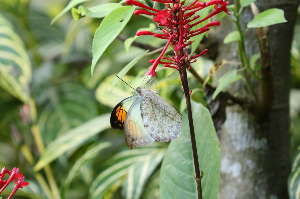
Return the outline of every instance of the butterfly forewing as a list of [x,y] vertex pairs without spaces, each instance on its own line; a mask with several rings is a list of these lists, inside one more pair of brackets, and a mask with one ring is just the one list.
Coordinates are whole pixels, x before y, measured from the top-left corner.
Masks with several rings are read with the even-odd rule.
[[117,129],[123,130],[124,128],[125,121],[127,113],[129,110],[131,106],[138,97],[139,96],[136,95],[129,97],[123,100],[119,103],[116,105],[111,114],[110,120],[111,126],[112,128]]
[[125,129],[124,127],[125,133],[125,137],[126,143],[129,148],[130,149],[148,145],[152,144],[155,140],[151,137],[148,134],[143,124],[141,114],[141,101],[142,101],[144,97],[139,97],[131,106],[126,117],[125,122]]

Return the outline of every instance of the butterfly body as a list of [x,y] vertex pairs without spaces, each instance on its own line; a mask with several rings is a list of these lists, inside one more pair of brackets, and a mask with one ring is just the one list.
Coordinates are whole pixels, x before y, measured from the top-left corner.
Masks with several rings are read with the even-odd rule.
[[136,90],[138,95],[132,96],[121,101],[114,109],[111,115],[111,119],[110,119],[112,128],[120,129],[124,129],[125,133],[125,138],[127,146],[131,149],[152,144],[156,140],[160,142],[167,142],[175,139],[179,135],[181,124],[181,117],[174,108],[170,105],[162,98],[153,91],[147,88],[145,89],[138,87]]

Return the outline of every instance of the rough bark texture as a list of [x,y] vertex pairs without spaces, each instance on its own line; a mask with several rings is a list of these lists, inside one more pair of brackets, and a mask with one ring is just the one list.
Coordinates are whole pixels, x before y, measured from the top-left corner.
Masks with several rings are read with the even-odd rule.
[[[259,120],[251,113],[244,111],[239,106],[227,107],[227,119],[223,127],[221,134],[221,149],[222,153],[221,176],[221,181],[219,193],[219,198],[224,199],[230,199],[241,198],[245,199],[270,198],[288,198],[287,187],[287,180],[290,169],[290,161],[289,109],[290,69],[290,51],[294,25],[298,6],[298,0],[284,0],[280,1],[264,0],[257,0],[256,4],[261,12],[267,9],[276,7],[284,10],[287,23],[280,24],[269,27],[268,37],[270,48],[271,68],[274,81],[274,99],[271,110],[264,116],[263,120]],[[219,43],[220,43],[217,61],[224,59],[232,61],[238,60],[237,43],[232,43],[228,45],[222,44],[224,37],[235,29],[235,25],[227,20],[223,20],[222,25],[216,31]],[[253,28],[246,34],[245,43],[248,57],[259,52],[257,41]],[[252,98],[247,91],[243,81],[238,81],[228,90],[233,94],[238,94],[242,97]],[[246,22],[252,21],[253,16],[249,6],[242,15],[241,20],[243,31],[246,27]],[[229,70],[238,66],[224,66],[215,76],[216,79]],[[259,93],[259,83],[255,80],[251,80],[254,88]]]

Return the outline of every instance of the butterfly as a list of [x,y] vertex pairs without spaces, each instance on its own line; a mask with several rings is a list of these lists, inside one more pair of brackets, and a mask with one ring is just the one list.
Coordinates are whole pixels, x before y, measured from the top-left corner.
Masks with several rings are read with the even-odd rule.
[[111,114],[110,121],[112,128],[117,129],[124,130],[125,134],[125,140],[127,145],[129,149],[136,148],[152,144],[156,140],[160,142],[168,142],[178,137],[180,131],[181,125],[181,117],[174,108],[170,105],[162,98],[153,91],[148,88],[137,87],[136,91],[137,95],[132,96],[125,99],[116,105]]

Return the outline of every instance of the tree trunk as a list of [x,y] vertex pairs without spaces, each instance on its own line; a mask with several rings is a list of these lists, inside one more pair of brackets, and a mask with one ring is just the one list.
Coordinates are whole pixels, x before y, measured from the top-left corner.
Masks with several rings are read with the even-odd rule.
[[[290,151],[289,116],[290,63],[290,51],[295,21],[297,13],[298,4],[298,0],[283,0],[279,1],[265,0],[258,0],[254,3],[257,5],[260,12],[270,8],[279,8],[284,10],[287,23],[278,24],[269,27],[268,36],[271,73],[273,77],[274,97],[271,108],[262,118],[258,119],[253,113],[243,110],[237,105],[226,108],[227,119],[223,126],[220,139],[222,155],[221,174],[221,180],[219,192],[219,198],[224,199],[236,199],[279,198],[288,199],[287,182],[291,164]],[[224,59],[231,61],[239,61],[237,42],[224,45],[223,40],[226,35],[235,30],[235,25],[224,18],[221,23],[222,25],[216,29],[217,38],[219,42],[219,51],[217,61]],[[245,36],[245,42],[248,60],[253,54],[260,53],[254,29],[250,29]],[[238,81],[230,87],[229,92],[240,97],[252,98],[247,89],[243,81]],[[244,11],[240,21],[243,30],[246,30],[246,24],[254,18],[249,5]],[[215,76],[215,80],[228,70],[239,67],[233,65],[225,65],[219,70]],[[251,85],[260,96],[260,84],[257,80],[251,79]]]

